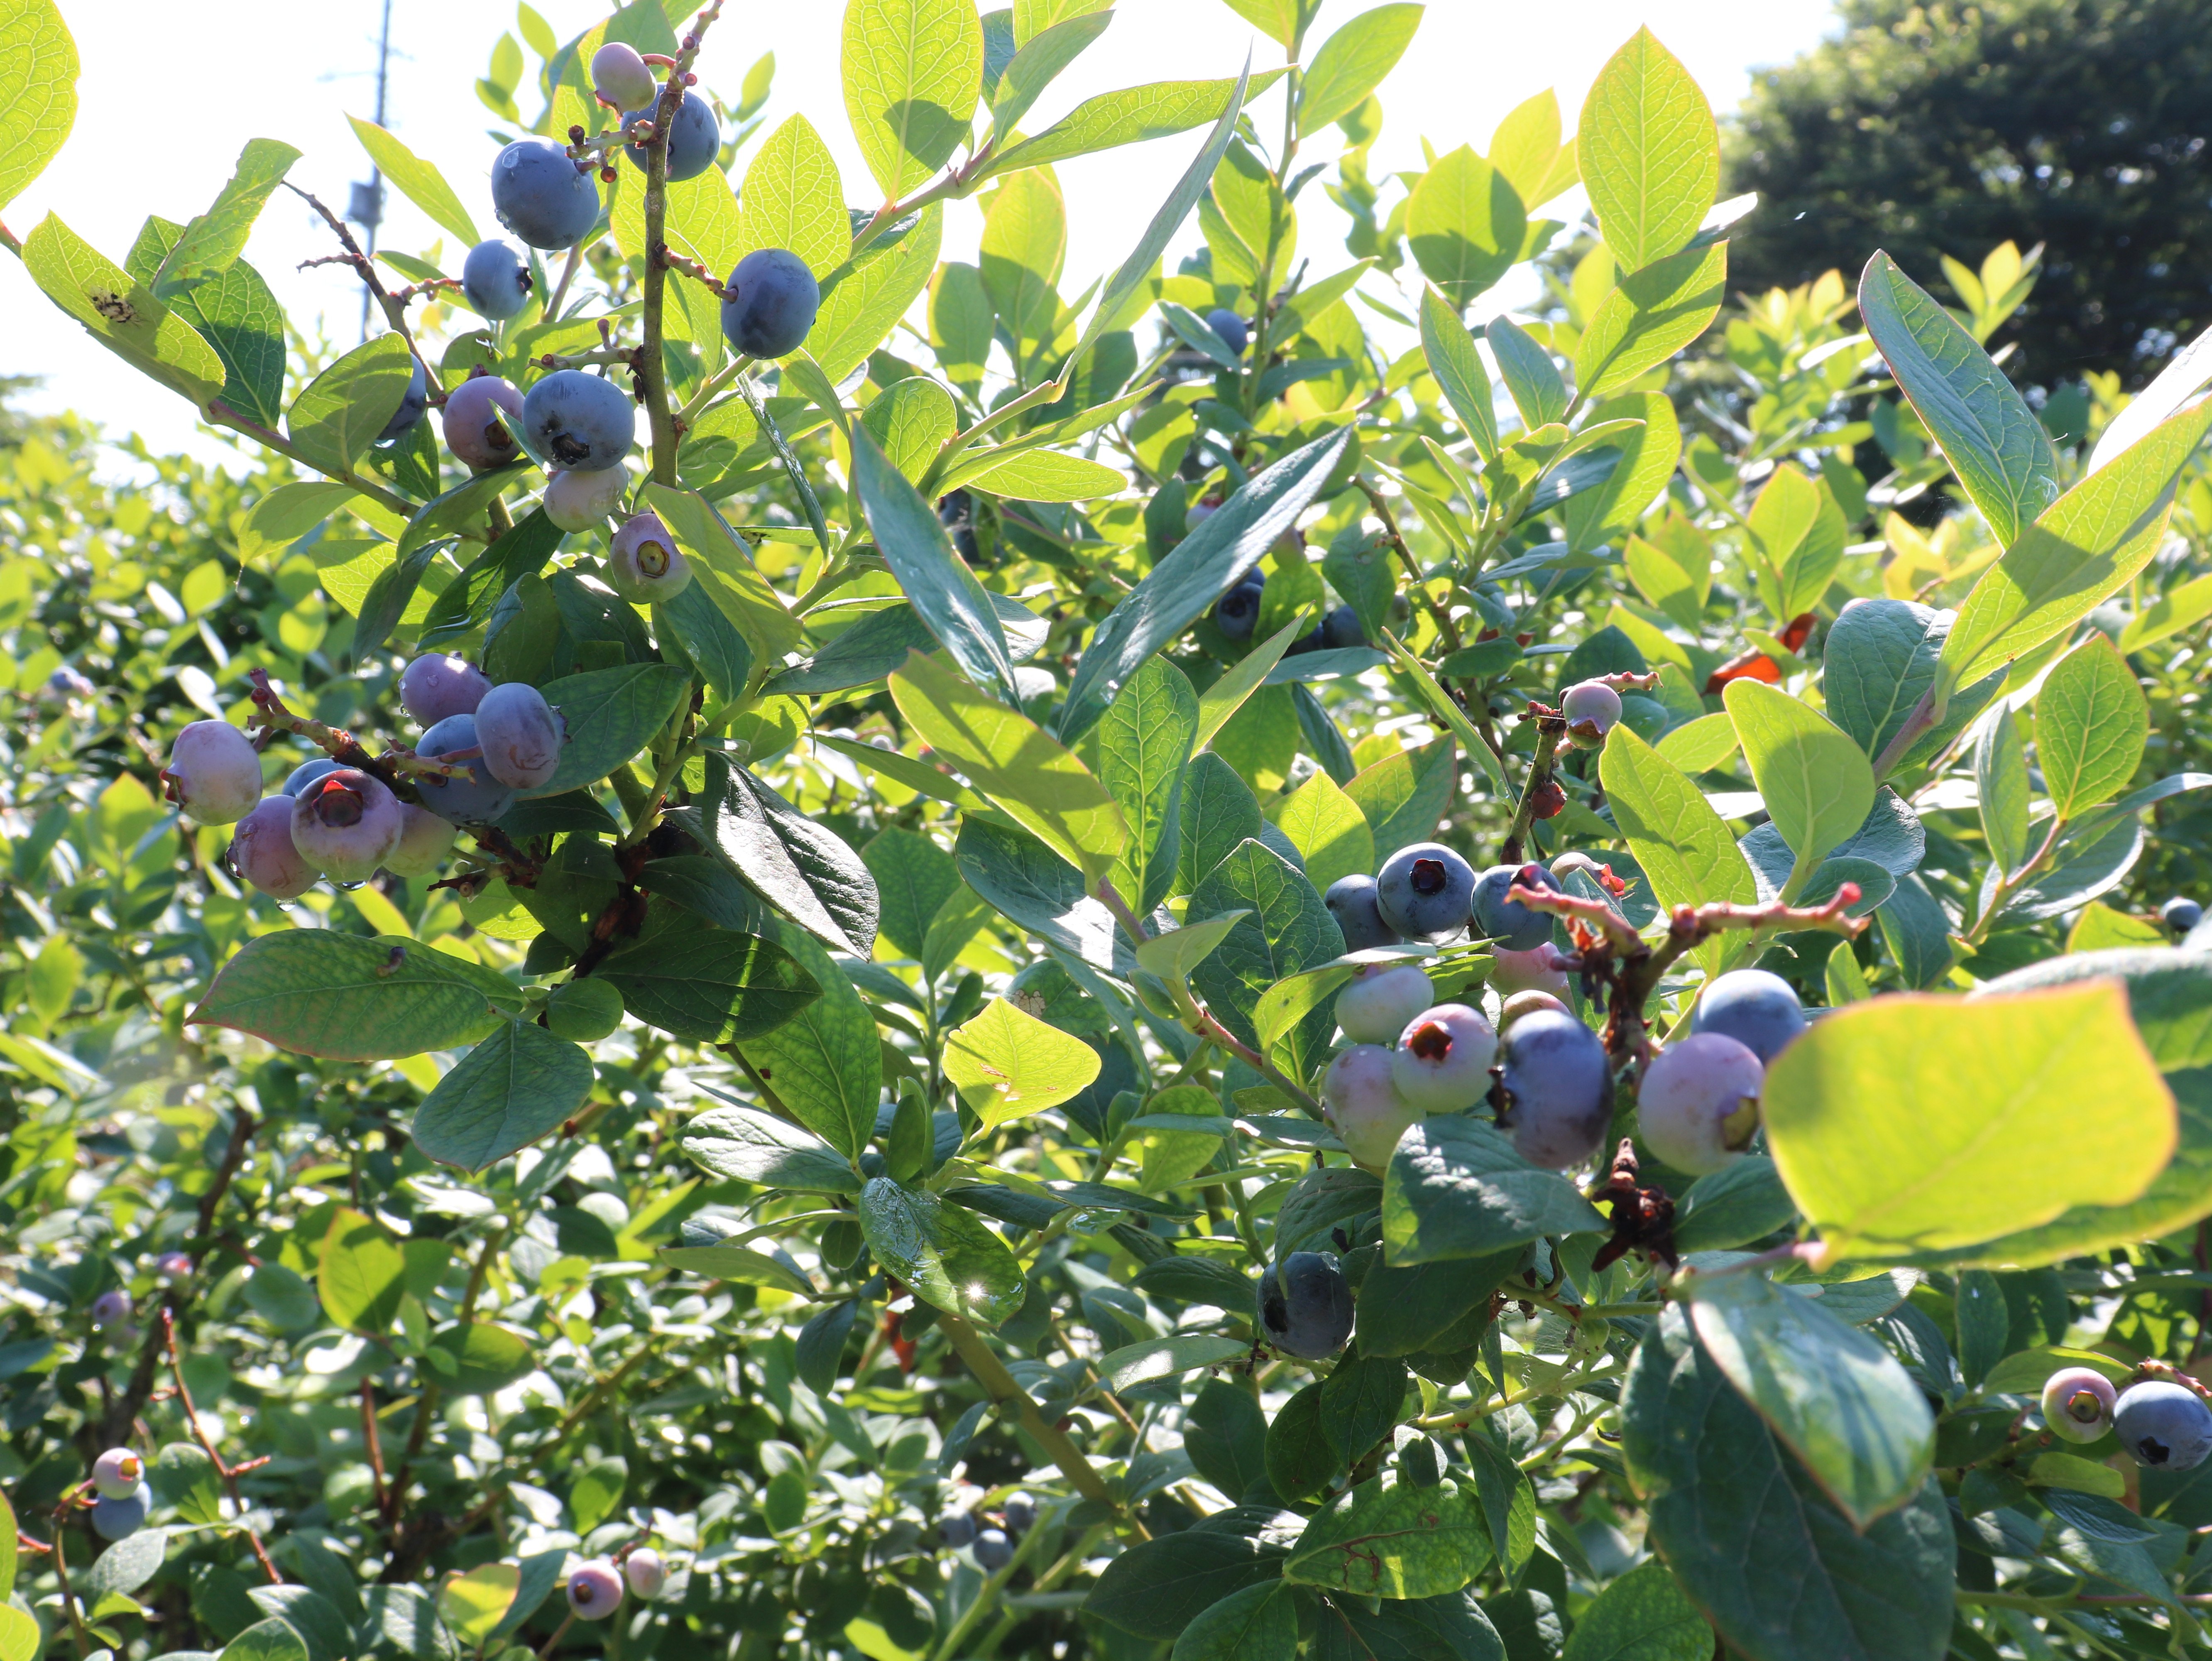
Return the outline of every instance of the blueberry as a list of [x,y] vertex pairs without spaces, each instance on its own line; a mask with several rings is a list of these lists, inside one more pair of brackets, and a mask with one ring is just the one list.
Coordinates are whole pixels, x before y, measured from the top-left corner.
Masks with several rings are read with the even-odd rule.
[[653,99],[657,90],[653,71],[633,46],[612,41],[601,46],[594,54],[591,65],[591,76],[594,92],[601,102],[616,109],[643,105]]
[[1533,1165],[1559,1170],[1584,1161],[1597,1150],[1609,1123],[1612,1091],[1609,1063],[1599,1037],[1571,1016],[1542,1010],[1518,1019],[1504,1037],[1502,1082],[1507,1106],[1498,1123],[1513,1134],[1516,1150]]
[[358,770],[343,767],[306,787],[292,802],[292,839],[302,860],[337,882],[356,882],[367,880],[398,848],[404,824],[398,800],[381,782]]
[[1016,1494],[1006,1498],[1003,1506],[1006,1529],[1009,1534],[1017,1537],[1026,1533],[1035,1524],[1036,1513],[1035,1503],[1025,1494]]
[[181,806],[185,815],[198,824],[211,825],[234,824],[246,816],[259,800],[262,794],[261,756],[243,733],[226,721],[211,720],[191,722],[179,731],[173,743],[169,765],[159,774],[169,800]]
[[486,374],[473,375],[448,396],[441,415],[447,445],[457,459],[475,469],[489,469],[515,460],[522,453],[518,434],[523,415],[525,399],[518,389],[502,378]]
[[1014,1553],[1012,1543],[1005,1532],[998,1528],[985,1528],[978,1533],[972,1548],[976,1565],[988,1573],[995,1573],[1011,1564]]
[[[689,179],[708,170],[718,159],[721,141],[720,130],[709,102],[696,92],[686,92],[673,118],[667,148],[666,178],[673,183]],[[642,106],[623,115],[623,125],[626,131],[640,121],[653,122],[658,116],[657,100],[641,100]],[[629,158],[642,173],[649,167],[649,152],[642,143],[626,146]]]
[[558,770],[563,740],[564,724],[536,688],[520,681],[495,685],[480,704],[473,717],[485,764],[497,782],[514,789],[535,789],[547,783]]
[[629,481],[625,470],[619,465],[599,471],[550,471],[540,502],[548,520],[563,532],[585,532],[600,528],[610,517],[621,511]]
[[495,780],[483,759],[475,715],[458,714],[438,722],[422,734],[416,745],[416,754],[434,760],[474,751],[465,764],[471,770],[468,778],[417,776],[416,783],[424,804],[432,812],[453,824],[463,825],[494,822],[504,815],[512,804],[513,791]]
[[91,1527],[104,1539],[112,1542],[123,1540],[136,1533],[145,1524],[153,1500],[150,1486],[143,1482],[124,1497],[100,1497],[95,1500],[91,1511]]
[[520,313],[530,299],[533,281],[527,260],[504,240],[495,238],[476,244],[464,259],[461,279],[463,294],[470,305],[482,315],[493,320],[504,320]]
[[939,521],[948,531],[973,522],[973,497],[965,489],[958,489],[948,493],[938,501],[937,508]]
[[978,1526],[973,1514],[967,1512],[950,1513],[941,1519],[939,1529],[940,1540],[949,1548],[957,1549],[972,1545],[978,1534]]
[[1560,891],[1560,882],[1547,868],[1534,862],[1517,866],[1502,865],[1488,868],[1474,888],[1470,910],[1474,933],[1514,952],[1531,952],[1551,941],[1553,925],[1551,915],[1507,897],[1516,885]]
[[1304,1360],[1324,1360],[1337,1354],[1349,1340],[1355,1316],[1350,1287],[1334,1257],[1319,1252],[1296,1252],[1262,1275],[1258,1297],[1259,1325],[1267,1342],[1285,1354]]
[[1212,619],[1224,636],[1236,641],[1251,636],[1258,618],[1265,581],[1248,578],[1224,592],[1216,602],[1212,610]]
[[1756,1055],[1735,1039],[1717,1032],[1693,1032],[1671,1044],[1650,1064],[1638,1096],[1640,1138],[1658,1159],[1678,1171],[1700,1176],[1718,1170],[1739,1159],[1759,1124],[1758,1104],[1765,1071]]
[[544,1009],[544,1025],[553,1036],[575,1042],[592,1042],[607,1037],[620,1027],[625,1011],[623,999],[611,982],[590,977],[567,982],[553,989]]
[[1380,1045],[1361,1043],[1338,1052],[1323,1077],[1322,1090],[1327,1120],[1356,1165],[1378,1173],[1387,1165],[1405,1129],[1424,1115],[1400,1095],[1394,1082],[1391,1051]]
[[1418,1013],[1405,1025],[1391,1058],[1393,1079],[1400,1096],[1418,1110],[1429,1113],[1456,1112],[1472,1107],[1489,1090],[1489,1071],[1499,1047],[1497,1035],[1482,1014],[1462,1004],[1443,1004]]
[[402,705],[418,727],[428,727],[454,715],[473,714],[493,684],[488,677],[463,657],[434,652],[416,657],[403,670],[398,684]]
[[690,567],[657,514],[647,511],[629,518],[613,536],[606,576],[608,584],[618,596],[640,605],[670,601],[689,586],[692,576]]
[[659,1554],[650,1546],[635,1548],[623,1561],[623,1568],[630,1591],[641,1599],[651,1600],[658,1597],[665,1582],[666,1567]]
[[296,797],[303,788],[339,769],[342,764],[329,756],[313,757],[301,764],[289,775],[281,788],[281,794],[287,797]]
[[623,1594],[623,1582],[612,1564],[601,1559],[582,1564],[570,1574],[566,1592],[570,1609],[577,1619],[589,1621],[608,1618],[620,1605]]
[[1244,319],[1237,313],[1226,308],[1216,308],[1206,314],[1206,322],[1235,355],[1243,356],[1249,344],[1249,328]]
[[1760,969],[1731,970],[1709,983],[1698,1001],[1692,1024],[1694,1032],[1716,1031],[1735,1038],[1755,1053],[1763,1065],[1771,1066],[1778,1055],[1808,1026],[1802,1005],[1794,989],[1779,977]]
[[108,1327],[129,1319],[133,1311],[133,1303],[128,1293],[118,1289],[112,1289],[97,1296],[91,1305],[91,1316],[94,1324],[98,1327]]
[[131,1449],[116,1448],[105,1451],[94,1462],[92,1480],[100,1497],[122,1500],[134,1494],[146,1478],[146,1463]]
[[635,441],[635,406],[632,398],[612,381],[580,370],[569,369],[550,373],[532,385],[524,399],[520,441],[532,458],[548,469],[598,472],[617,468],[629,452]]
[[2117,1396],[2113,1385],[2104,1375],[2092,1369],[2075,1367],[2059,1370],[2047,1380],[2041,1395],[2040,1410],[2047,1428],[2063,1439],[2081,1444],[2100,1440],[2112,1427]]
[[1510,999],[1525,994],[1548,995],[1561,1009],[1566,1007],[1559,1001],[1569,990],[1569,977],[1559,965],[1560,955],[1549,940],[1524,952],[1493,946],[1492,970],[1488,983],[1492,989]]
[[2212,1453],[2212,1409],[2191,1389],[2177,1384],[2157,1380],[2136,1384],[2119,1395],[2114,1415],[2114,1428],[2122,1445],[2140,1465],[2170,1470],[2192,1469]]
[[2203,916],[2203,906],[2196,900],[2184,897],[2176,897],[2165,903],[2160,912],[2162,921],[2177,934],[2185,934],[2196,928]]
[[1285,651],[1285,656],[1294,656],[1325,649],[1327,642],[1323,628],[1318,624],[1291,642]]
[[1331,885],[1325,897],[1325,904],[1339,925],[1346,952],[1401,944],[1402,940],[1382,918],[1377,904],[1377,887],[1375,879],[1363,874],[1344,876]]
[[1567,1014],[1571,1013],[1567,1005],[1549,991],[1530,989],[1516,991],[1504,999],[1501,1009],[1498,1028],[1501,1033],[1522,1017],[1542,1011]]
[[501,225],[527,245],[543,250],[565,250],[575,245],[596,223],[600,212],[600,198],[588,166],[580,167],[559,143],[541,137],[526,137],[507,145],[495,160],[491,174],[491,193],[495,213]]
[[1364,628],[1354,608],[1347,604],[1334,609],[1327,614],[1320,626],[1324,645],[1330,649],[1343,649],[1362,647],[1368,644]]
[[[236,824],[227,855],[229,867],[236,875],[273,899],[291,900],[304,893],[318,881],[319,874],[301,855],[292,837],[293,794],[289,793],[267,798]],[[338,770],[334,762],[315,774],[318,778]],[[308,763],[299,770],[303,773],[318,764]]]
[[193,1274],[192,1259],[179,1250],[162,1254],[156,1258],[154,1267],[156,1273],[166,1283],[173,1286],[180,1286],[189,1282]]
[[404,878],[422,877],[433,873],[448,855],[455,837],[455,826],[428,810],[410,803],[400,804],[402,824],[400,837],[393,851],[386,857],[382,867],[392,875]]
[[1462,855],[1437,843],[1420,843],[1397,849],[1383,864],[1376,877],[1377,905],[1383,922],[1407,939],[1438,945],[1465,932],[1476,889],[1474,870]]
[[720,314],[723,332],[736,351],[760,359],[779,358],[795,351],[807,339],[821,300],[816,277],[799,257],[783,249],[762,248],[746,255],[732,271]]
[[1360,967],[1337,995],[1334,1012],[1346,1037],[1361,1044],[1388,1044],[1395,1042],[1409,1022],[1433,1004],[1433,988],[1426,974],[1413,964],[1370,964]]
[[1569,724],[1568,737],[1575,748],[1593,749],[1601,745],[1607,733],[1618,723],[1623,709],[1619,692],[1600,680],[1581,682],[1566,689],[1561,702],[1561,712]]
[[428,406],[428,381],[422,362],[418,358],[414,361],[410,380],[400,404],[374,441],[379,445],[389,446],[412,429],[422,418]]

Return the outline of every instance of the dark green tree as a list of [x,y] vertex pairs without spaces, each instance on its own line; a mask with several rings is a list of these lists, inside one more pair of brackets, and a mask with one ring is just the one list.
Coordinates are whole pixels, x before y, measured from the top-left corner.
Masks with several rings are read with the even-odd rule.
[[1842,35],[1756,80],[1724,139],[1729,188],[1760,192],[1763,206],[1731,248],[1731,285],[1746,291],[1797,284],[1835,266],[1854,280],[1874,249],[1885,248],[1921,281],[1935,284],[1944,252],[1973,262],[1995,243],[2046,244],[2041,281],[2012,327],[2033,349],[2014,372],[2045,383],[2108,369],[2138,386],[2212,317],[2212,32],[2203,0],[1841,0]]

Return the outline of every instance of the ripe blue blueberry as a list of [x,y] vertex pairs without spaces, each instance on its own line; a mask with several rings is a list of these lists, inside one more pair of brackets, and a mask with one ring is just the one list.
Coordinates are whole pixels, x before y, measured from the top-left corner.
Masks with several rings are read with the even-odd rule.
[[1322,1089],[1326,1118],[1355,1164],[1377,1173],[1386,1167],[1405,1129],[1425,1115],[1400,1095],[1394,1080],[1392,1052],[1380,1044],[1357,1043],[1336,1054],[1323,1078]]
[[1013,1545],[1006,1532],[998,1528],[985,1528],[978,1533],[973,1546],[973,1555],[977,1566],[988,1573],[994,1573],[1008,1566],[1013,1561]]
[[1638,1096],[1640,1138],[1658,1159],[1677,1170],[1698,1176],[1718,1170],[1739,1159],[1759,1125],[1759,1100],[1765,1071],[1757,1056],[1737,1040],[1717,1032],[1694,1032],[1669,1045],[1647,1068]]
[[[319,880],[319,873],[301,855],[291,837],[295,792],[289,791],[266,799],[236,824],[226,858],[233,873],[272,899],[289,901],[306,892]],[[338,770],[333,762],[316,773],[318,779]],[[301,774],[319,764],[308,763],[299,770]]]
[[1488,868],[1474,888],[1470,910],[1474,934],[1492,940],[1504,949],[1517,952],[1532,952],[1551,940],[1553,924],[1551,915],[1509,897],[1515,885],[1559,892],[1560,882],[1544,866],[1532,862],[1517,866],[1502,865]]
[[1354,1043],[1388,1044],[1395,1042],[1411,1020],[1433,1005],[1433,988],[1425,973],[1411,964],[1372,964],[1361,966],[1337,995],[1334,1010],[1340,1027]]
[[416,782],[424,806],[439,817],[458,825],[489,823],[503,817],[512,804],[513,791],[493,777],[483,757],[475,715],[458,714],[438,722],[422,734],[416,745],[417,755],[434,759],[453,758],[469,768],[469,777],[418,776]]
[[1798,995],[1782,977],[1760,969],[1729,970],[1709,983],[1699,1000],[1692,1024],[1694,1032],[1716,1031],[1737,1039],[1757,1056],[1763,1065],[1771,1066],[1778,1055],[1806,1028],[1808,1023]]
[[2175,897],[2166,902],[2160,911],[2161,920],[2176,933],[2185,934],[2196,928],[2203,917],[2203,908],[2199,902],[2185,897]]
[[145,1523],[153,1501],[150,1486],[142,1482],[130,1494],[118,1498],[102,1496],[95,1500],[91,1511],[91,1527],[104,1539],[112,1542],[123,1540],[136,1533]]
[[1498,1123],[1512,1134],[1517,1151],[1533,1165],[1559,1170],[1587,1160],[1598,1149],[1610,1119],[1612,1090],[1609,1063],[1599,1038],[1573,1016],[1540,1011],[1517,1019],[1504,1037],[1502,1082],[1507,1104]]
[[414,361],[410,380],[399,405],[379,435],[375,442],[380,445],[390,445],[409,432],[422,418],[428,406],[428,381],[423,364],[419,358]]
[[645,104],[655,95],[656,85],[652,70],[634,46],[618,41],[602,46],[594,54],[590,69],[594,92],[601,102],[617,110]]
[[392,875],[405,878],[428,876],[435,871],[449,854],[456,835],[455,826],[426,809],[408,802],[400,804],[402,825],[398,843],[383,861],[383,868]]
[[586,532],[601,528],[607,519],[621,511],[629,481],[626,471],[619,465],[596,471],[550,471],[540,501],[544,513],[557,528],[568,532]]
[[1027,1495],[1019,1493],[1008,1496],[1002,1506],[1007,1532],[1016,1538],[1024,1534],[1035,1524],[1036,1512],[1035,1503]]
[[525,405],[521,392],[505,379],[478,373],[450,393],[441,413],[447,444],[457,459],[473,468],[488,469],[515,460],[522,453],[519,435]]
[[519,314],[529,301],[533,281],[527,260],[505,240],[495,238],[476,244],[464,259],[461,278],[463,295],[471,307],[488,319],[503,320]]
[[103,1498],[123,1499],[133,1494],[146,1479],[146,1463],[132,1450],[115,1447],[100,1454],[94,1463],[93,1480],[97,1493]]
[[133,1311],[133,1305],[129,1294],[118,1289],[112,1289],[100,1294],[94,1300],[91,1309],[92,1321],[96,1327],[110,1327],[129,1319]]
[[1475,887],[1474,872],[1463,856],[1437,843],[1421,843],[1399,849],[1385,861],[1376,876],[1377,905],[1383,922],[1406,939],[1436,944],[1451,940],[1467,929]]
[[735,350],[758,359],[781,358],[799,348],[813,326],[821,295],[816,277],[799,257],[783,249],[762,248],[747,254],[734,268],[726,283],[720,319],[724,333]]
[[[668,140],[666,176],[672,183],[689,179],[708,170],[717,161],[721,142],[720,129],[708,99],[696,92],[686,92],[674,116]],[[626,131],[640,122],[653,122],[658,117],[658,101],[641,100],[642,106],[623,115],[623,125]],[[642,143],[626,146],[629,158],[642,173],[649,168],[649,152]]]
[[2114,1428],[2123,1446],[2140,1465],[2170,1470],[2192,1469],[2212,1453],[2212,1409],[2188,1387],[2159,1379],[2134,1384],[2119,1395],[2114,1414]]
[[289,775],[282,787],[282,794],[287,797],[296,797],[303,788],[341,768],[341,764],[328,756],[311,757],[301,764]]
[[473,714],[492,686],[489,678],[465,658],[450,654],[433,653],[416,656],[403,670],[398,684],[402,705],[419,727],[428,727],[453,715]]
[[1326,1360],[1340,1352],[1350,1337],[1354,1318],[1354,1307],[1350,1287],[1334,1257],[1322,1252],[1296,1252],[1263,1273],[1257,1298],[1260,1328],[1267,1342],[1287,1354],[1307,1360]]
[[630,1591],[641,1599],[649,1601],[658,1597],[665,1583],[666,1569],[661,1555],[650,1546],[635,1548],[623,1561],[623,1567]]
[[1588,749],[1597,748],[1620,718],[1623,708],[1619,692],[1600,680],[1581,682],[1566,689],[1561,702],[1561,712],[1569,724],[1569,739],[1575,747]]
[[621,526],[612,539],[606,574],[607,584],[621,597],[640,605],[663,603],[680,594],[692,579],[691,569],[658,515],[648,511],[634,515]]
[[2040,1409],[2046,1426],[2056,1436],[2078,1444],[2097,1441],[2112,1428],[2117,1397],[2114,1387],[2104,1375],[2092,1369],[2075,1367],[2059,1370],[2047,1380],[2041,1395]]
[[554,371],[536,382],[525,395],[520,441],[532,458],[545,468],[592,472],[617,469],[629,452],[635,441],[635,406],[631,396],[611,380],[575,369]]
[[366,881],[398,848],[404,824],[398,800],[380,781],[356,769],[342,768],[307,786],[292,802],[292,838],[301,859],[337,882]]
[[1325,897],[1326,906],[1338,923],[1347,952],[1401,943],[1401,938],[1382,918],[1377,904],[1377,888],[1375,878],[1355,873],[1338,879],[1331,885]]
[[600,212],[600,197],[588,167],[580,168],[562,146],[548,138],[532,136],[520,139],[504,148],[495,161],[491,174],[491,193],[495,213],[501,225],[529,246],[544,250],[565,250],[575,245],[595,225]]
[[226,721],[210,720],[191,722],[178,732],[169,764],[159,775],[168,800],[180,806],[185,815],[200,824],[236,824],[253,808],[262,795],[261,756],[243,733]]
[[535,687],[521,681],[495,685],[478,706],[473,719],[486,765],[495,780],[513,789],[534,789],[547,783],[558,770],[565,730],[562,721]]
[[1235,355],[1242,356],[1247,349],[1249,337],[1249,326],[1238,313],[1226,308],[1216,308],[1206,314],[1206,322]]
[[599,1559],[581,1565],[571,1573],[566,1591],[569,1606],[576,1619],[590,1621],[608,1618],[620,1605],[623,1594],[623,1581],[611,1563]]
[[972,1545],[978,1534],[978,1525],[973,1514],[969,1512],[954,1512],[941,1518],[939,1527],[939,1538],[945,1545],[955,1550]]
[[1328,612],[1320,626],[1323,646],[1333,650],[1361,647],[1368,644],[1364,629],[1354,608],[1344,604]]
[[1252,635],[1258,618],[1265,580],[1249,576],[1224,593],[1212,607],[1212,619],[1224,636],[1233,640],[1247,639]]
[[1497,1034],[1480,1012],[1458,1003],[1433,1006],[1412,1018],[1399,1036],[1398,1047],[1391,1055],[1392,1077],[1400,1096],[1416,1110],[1426,1113],[1457,1112],[1474,1106],[1489,1090],[1489,1070],[1499,1048]]

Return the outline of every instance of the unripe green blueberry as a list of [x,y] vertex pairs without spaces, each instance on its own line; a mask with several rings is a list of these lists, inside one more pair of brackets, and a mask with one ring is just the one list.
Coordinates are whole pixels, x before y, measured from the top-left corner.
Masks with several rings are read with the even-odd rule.
[[658,89],[652,70],[634,46],[624,43],[611,42],[601,46],[592,56],[591,75],[594,93],[600,101],[613,109],[623,110],[641,106],[654,98]]
[[553,1036],[576,1042],[592,1042],[608,1036],[620,1026],[625,1010],[620,993],[610,981],[589,977],[571,981],[554,989],[548,998],[544,1013],[545,1027]]
[[605,581],[617,594],[635,605],[648,605],[672,599],[688,587],[692,578],[691,568],[656,514],[647,512],[634,515],[621,526],[612,540]]
[[2046,1427],[2063,1439],[2081,1444],[2099,1440],[2112,1427],[2118,1395],[2113,1385],[2102,1373],[2088,1368],[2071,1367],[2053,1373],[2041,1392],[2040,1409]]
[[581,1565],[570,1574],[566,1594],[572,1612],[578,1620],[592,1621],[608,1618],[620,1605],[623,1594],[623,1579],[609,1561],[597,1560]]
[[231,824],[244,818],[260,800],[263,786],[261,758],[250,739],[227,721],[211,720],[191,722],[178,732],[168,766],[159,774],[169,800],[181,806],[185,816],[203,825]]
[[392,875],[409,879],[431,875],[448,856],[457,835],[453,824],[413,803],[401,803],[402,828],[400,838],[393,852],[385,859],[383,868]]
[[366,882],[396,849],[404,827],[399,802],[381,782],[356,769],[342,768],[307,787],[292,802],[292,837],[301,858],[336,882]]
[[486,766],[500,782],[515,789],[535,789],[549,782],[558,770],[563,741],[563,722],[536,688],[524,682],[510,682],[494,686],[477,709],[474,718]]
[[[226,856],[231,872],[264,894],[280,901],[294,900],[315,885],[320,875],[301,855],[291,837],[295,797],[280,794],[267,798],[236,824]],[[319,777],[337,770],[334,766],[316,776]]]
[[1425,1115],[1400,1095],[1393,1080],[1392,1052],[1378,1044],[1356,1044],[1337,1054],[1324,1076],[1322,1089],[1327,1120],[1356,1165],[1378,1173],[1387,1165],[1404,1130]]
[[1755,1054],[1736,1040],[1717,1032],[1692,1033],[1668,1045],[1647,1068],[1638,1093],[1638,1127],[1642,1141],[1666,1165],[1694,1176],[1715,1171],[1740,1159],[1758,1127],[1764,1069]]
[[549,520],[559,529],[571,533],[593,531],[621,510],[629,484],[627,472],[618,465],[598,471],[554,470],[549,472],[540,506]]
[[1457,1112],[1472,1106],[1487,1093],[1490,1069],[1497,1053],[1498,1038],[1487,1020],[1478,1012],[1464,1005],[1447,1003],[1431,1007],[1413,1017],[1399,1035],[1398,1047],[1391,1055],[1392,1077],[1400,1098],[1422,1113]]
[[1426,974],[1413,964],[1363,964],[1338,995],[1334,1010],[1340,1029],[1356,1043],[1387,1044],[1395,1040],[1409,1021],[1433,1003],[1433,987]]

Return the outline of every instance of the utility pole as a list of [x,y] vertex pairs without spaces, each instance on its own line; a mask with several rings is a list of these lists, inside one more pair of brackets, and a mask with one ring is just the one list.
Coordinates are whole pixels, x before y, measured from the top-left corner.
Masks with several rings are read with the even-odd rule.
[[[363,251],[372,258],[375,252],[377,230],[380,222],[383,197],[380,169],[373,166],[370,181],[353,184],[348,217],[364,228]],[[386,125],[391,24],[392,0],[382,0],[374,122],[380,127]],[[369,293],[364,284],[362,300],[360,333],[364,344],[368,338],[371,307]]]

